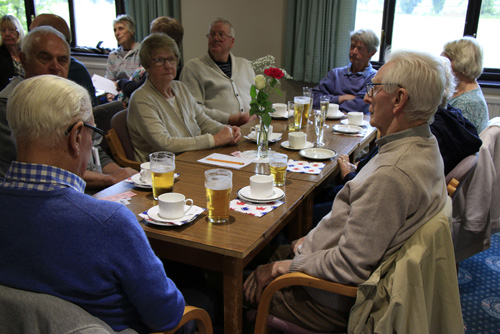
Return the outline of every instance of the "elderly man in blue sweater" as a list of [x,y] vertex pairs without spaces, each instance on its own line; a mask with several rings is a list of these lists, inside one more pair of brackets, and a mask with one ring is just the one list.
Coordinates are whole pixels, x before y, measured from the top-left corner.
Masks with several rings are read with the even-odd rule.
[[83,193],[85,183],[81,177],[86,169],[93,142],[100,139],[102,131],[94,127],[91,103],[87,91],[71,81],[50,74],[27,79],[17,85],[8,101],[7,117],[17,144],[17,159],[12,163],[0,185],[0,213],[2,220],[0,227],[0,284],[19,289],[54,295],[71,302],[104,321],[116,331],[131,328],[140,333],[169,330],[176,326],[182,317],[185,304],[183,296],[172,281],[166,276],[162,263],[154,254],[143,231],[134,214],[121,204],[95,199]]
[[344,112],[359,111],[364,113],[368,113],[368,104],[363,101],[364,96],[366,92],[366,86],[376,74],[376,70],[371,66],[370,61],[371,57],[376,53],[379,45],[379,39],[373,31],[368,29],[361,29],[351,33],[351,43],[349,53],[350,64],[348,66],[332,69],[328,73],[313,90],[313,107],[319,109],[321,96],[328,96],[331,103],[339,104],[339,109]]

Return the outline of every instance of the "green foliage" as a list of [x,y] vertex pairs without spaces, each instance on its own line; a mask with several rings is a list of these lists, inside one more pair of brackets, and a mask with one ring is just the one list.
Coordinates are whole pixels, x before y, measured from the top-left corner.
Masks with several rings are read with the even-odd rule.
[[446,1],[447,0],[432,0],[433,6],[433,10],[435,14],[439,14],[443,9],[444,5]]
[[401,0],[399,1],[401,9],[402,10],[404,14],[412,14],[412,13],[414,9],[421,1],[422,0]]
[[481,7],[481,15],[485,14],[496,15],[498,14],[495,8],[495,0],[482,0]]
[[20,0],[0,0],[0,16],[3,16],[9,14],[14,16],[18,18],[22,25],[25,31],[26,32],[27,32],[27,28],[26,15],[24,1]]

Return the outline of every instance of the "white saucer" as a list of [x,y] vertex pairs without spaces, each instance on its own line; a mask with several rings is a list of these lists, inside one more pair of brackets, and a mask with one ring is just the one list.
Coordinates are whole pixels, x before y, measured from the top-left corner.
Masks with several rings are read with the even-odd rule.
[[242,198],[241,199],[253,202],[260,203],[266,203],[275,201],[280,199],[284,197],[284,192],[280,188],[274,187],[273,189],[273,193],[271,196],[263,198],[256,198],[251,196],[250,193],[250,186],[248,186],[241,188],[237,193],[238,197]]
[[339,132],[343,133],[354,134],[362,131],[363,130],[361,127],[357,126],[349,125],[337,124],[333,126],[333,130]]
[[289,141],[283,141],[281,144],[281,146],[287,149],[292,150],[300,150],[313,147],[314,146],[312,142],[306,141],[306,146],[302,148],[294,148],[289,146]]
[[275,112],[270,114],[272,118],[279,119],[288,119],[288,111],[284,113]]
[[[204,209],[198,207],[193,205],[193,207],[188,211],[186,215],[180,218],[174,219],[168,219],[164,218],[159,215],[159,206],[157,205],[147,210],[147,214],[150,219],[146,221],[150,223],[163,226],[179,226],[190,222],[196,218],[200,213],[204,211]],[[186,204],[185,209],[190,208]]]
[[140,179],[140,173],[131,176],[131,180],[132,180],[135,186],[142,188],[150,188],[152,187],[152,183],[144,182]]
[[[361,124],[362,125],[352,125],[355,126],[368,126],[369,124],[369,122],[365,120],[363,120]],[[340,123],[346,125],[351,125],[348,123],[348,119],[344,119],[340,121]]]
[[308,149],[304,149],[300,151],[299,150],[299,155],[303,156],[303,157],[315,160],[321,160],[334,158],[337,154],[335,151],[329,149],[321,148],[310,148]]
[[344,116],[345,118],[345,114],[344,113],[340,113],[340,114],[331,115],[327,115],[326,118],[330,120],[334,120],[343,118]]
[[[271,135],[271,136],[268,141],[271,142],[275,142],[280,140],[282,136],[282,133],[274,133],[274,131]],[[256,142],[256,134],[254,130],[247,135],[243,137],[253,142]]]

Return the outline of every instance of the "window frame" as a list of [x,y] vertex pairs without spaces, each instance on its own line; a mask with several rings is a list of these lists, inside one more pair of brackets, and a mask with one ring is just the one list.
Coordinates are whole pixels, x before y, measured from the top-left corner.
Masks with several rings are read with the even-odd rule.
[[[380,51],[379,60],[370,62],[377,69],[383,65],[386,49],[392,45],[392,37],[394,29],[394,23],[396,8],[396,4],[397,0],[384,0],[383,14],[381,36]],[[463,36],[471,36],[476,37],[478,28],[482,2],[482,0],[468,0],[468,4],[464,26]],[[484,68],[482,73],[478,80],[478,81],[482,87],[495,88],[500,88],[500,68]]]

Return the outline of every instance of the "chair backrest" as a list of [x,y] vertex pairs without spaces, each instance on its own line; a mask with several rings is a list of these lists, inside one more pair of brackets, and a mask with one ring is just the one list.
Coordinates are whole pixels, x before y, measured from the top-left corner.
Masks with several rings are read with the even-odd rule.
[[129,167],[140,170],[140,162],[135,161],[133,148],[128,131],[126,119],[128,110],[126,109],[115,114],[111,120],[111,126],[106,135],[106,140],[110,148],[113,158],[120,166]]
[[19,333],[42,334],[52,333],[97,334],[106,334],[115,333],[111,327],[101,320],[93,316],[75,304],[54,296],[22,290],[0,285],[0,333]]
[[456,193],[461,187],[473,171],[477,164],[478,158],[477,154],[473,154],[475,155],[470,155],[465,158],[456,165],[446,176],[446,184],[450,186],[451,184],[453,187],[453,193],[449,194],[452,199],[454,199],[457,193]]
[[[121,110],[126,109],[123,103],[119,101],[114,101],[105,104],[99,105],[93,108],[93,113],[96,126],[106,132],[111,128],[111,120],[114,115]],[[100,145],[103,150],[109,154],[110,150],[107,142],[103,140]]]

